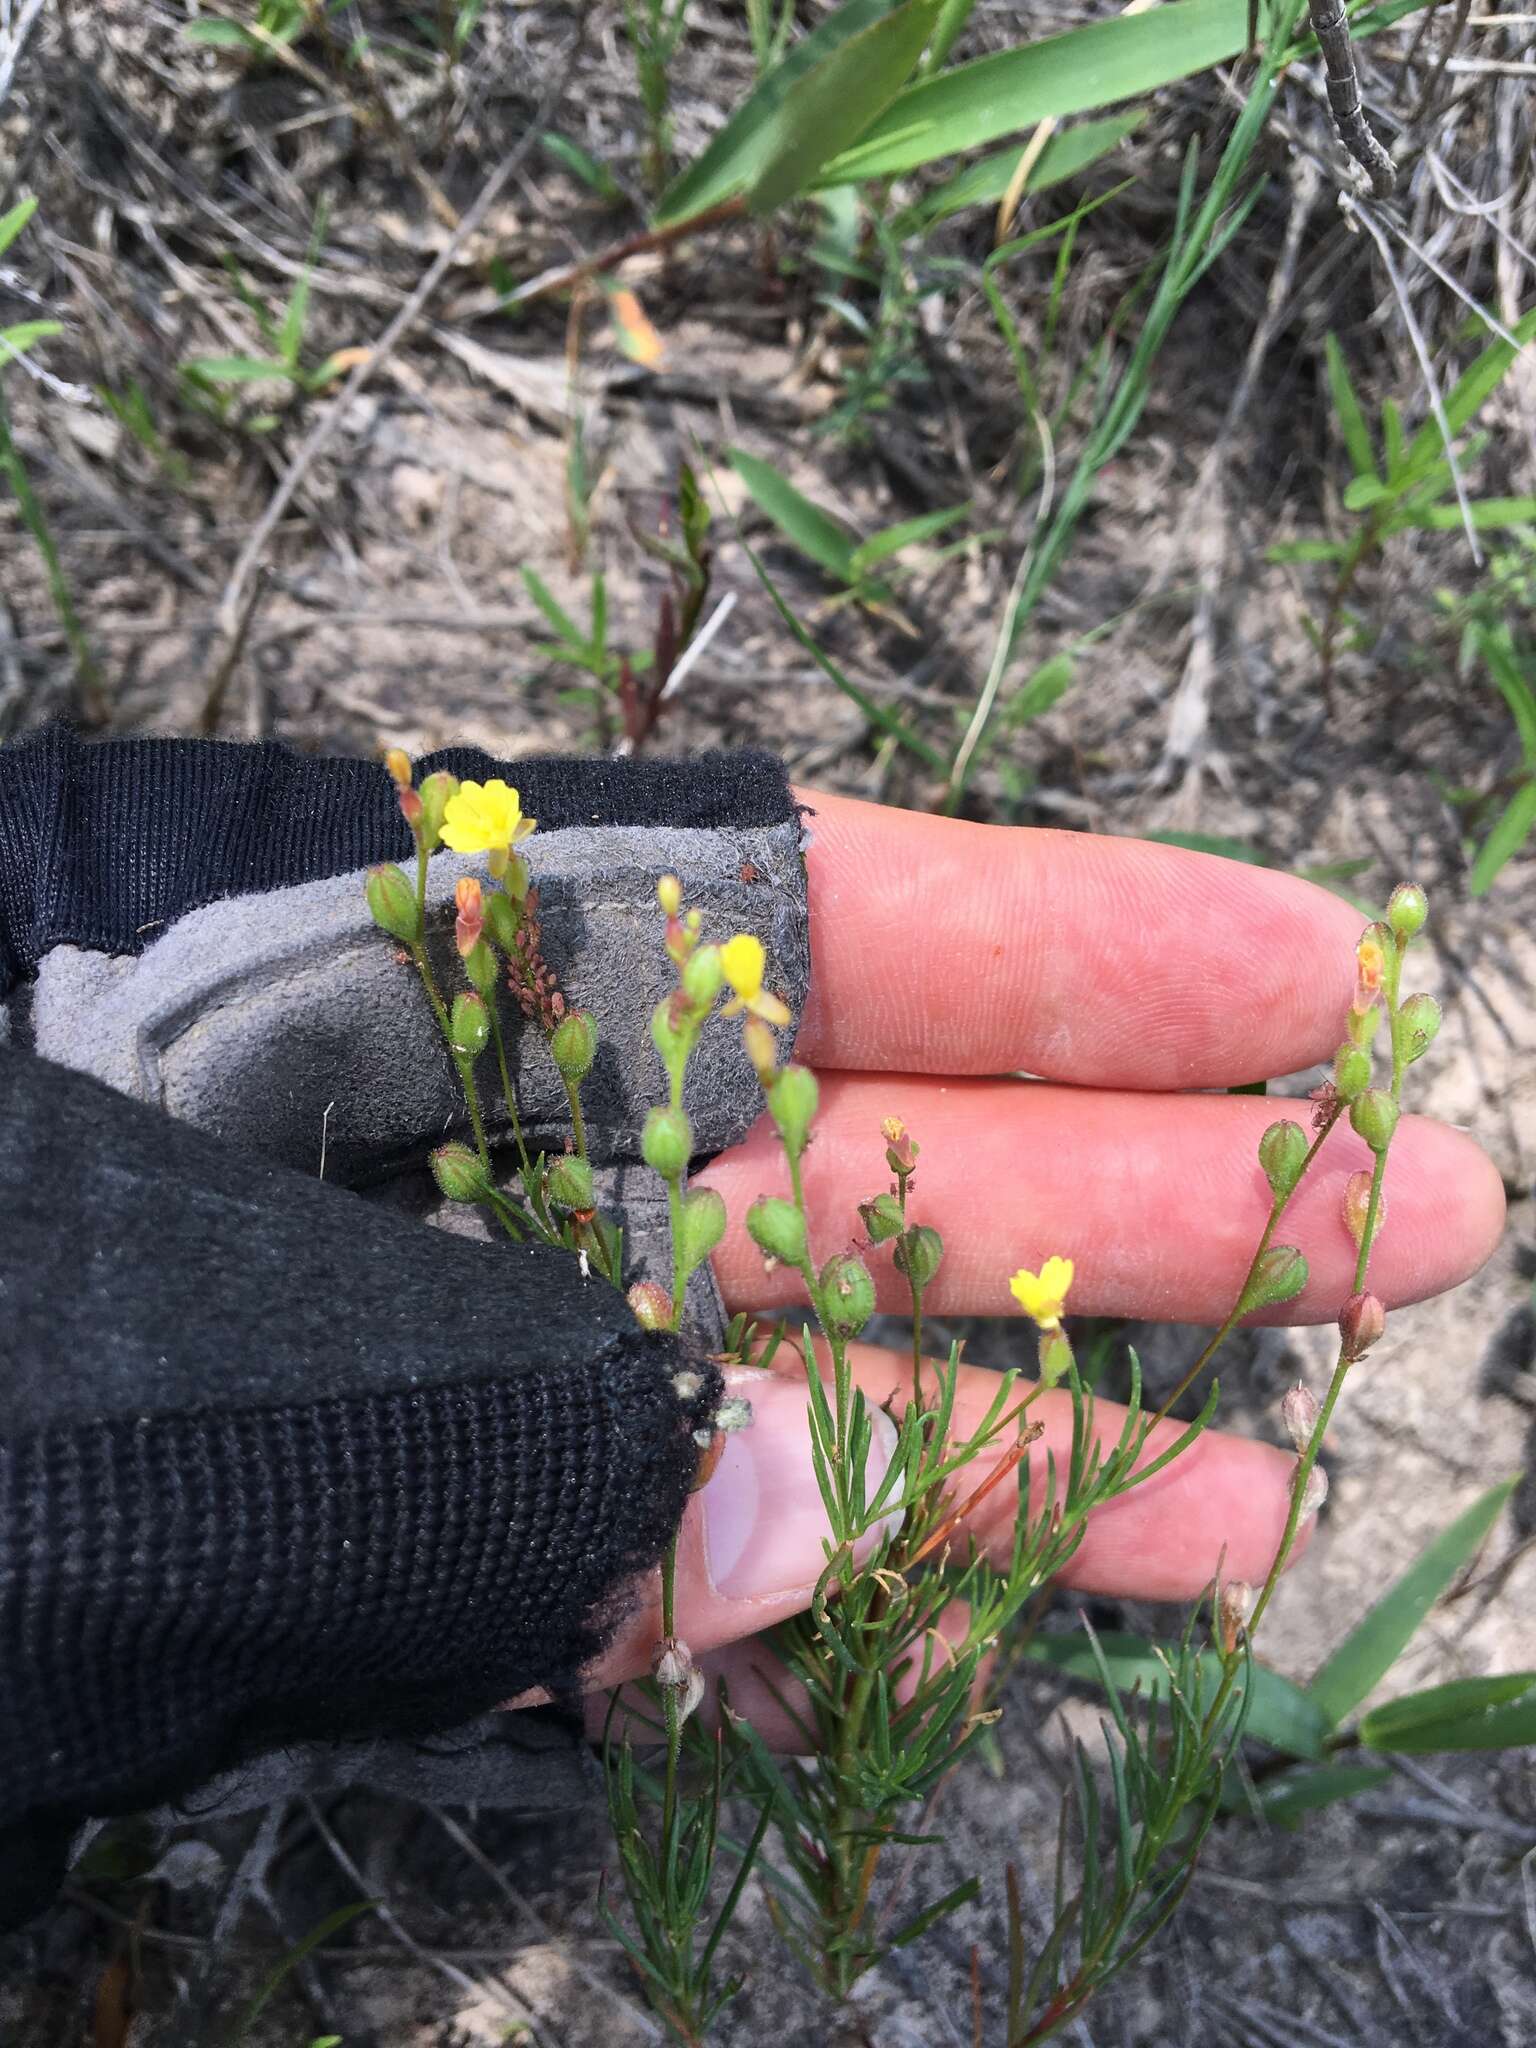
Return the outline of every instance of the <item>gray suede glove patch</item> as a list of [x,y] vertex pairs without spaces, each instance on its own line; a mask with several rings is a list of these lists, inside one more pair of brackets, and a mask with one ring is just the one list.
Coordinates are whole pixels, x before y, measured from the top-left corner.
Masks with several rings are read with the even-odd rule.
[[[412,966],[373,923],[357,873],[213,903],[189,913],[132,959],[58,946],[39,963],[29,1018],[34,1049],[220,1136],[242,1151],[354,1186],[375,1186],[386,1199],[442,1221],[425,1160],[436,1143],[468,1132],[457,1078]],[[634,1274],[665,1277],[665,1206],[649,1172],[636,1172],[644,1114],[665,1090],[649,1031],[651,1011],[675,986],[654,889],[662,874],[676,873],[710,940],[747,930],[760,938],[768,956],[767,984],[799,1019],[809,984],[809,943],[800,827],[794,821],[750,830],[581,826],[537,835],[524,850],[540,896],[543,953],[569,1003],[596,1016],[600,1050],[581,1094],[602,1197],[623,1215]],[[686,1101],[700,1159],[741,1140],[758,1113],[761,1096],[736,1028],[707,1028],[689,1070]],[[504,988],[499,998],[529,1150],[564,1150],[570,1111],[542,1034]],[[465,986],[452,942],[454,885],[462,874],[485,875],[484,859],[441,852],[429,864],[430,949],[445,993]],[[509,1138],[494,1057],[483,1056],[478,1075],[492,1143]],[[701,1332],[719,1316],[705,1275],[689,1318]]]

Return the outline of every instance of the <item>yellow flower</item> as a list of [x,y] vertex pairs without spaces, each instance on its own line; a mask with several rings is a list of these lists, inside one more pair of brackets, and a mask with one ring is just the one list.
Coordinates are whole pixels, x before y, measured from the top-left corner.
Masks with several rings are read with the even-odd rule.
[[770,1024],[782,1027],[790,1022],[790,1013],[782,1001],[764,989],[763,980],[766,964],[765,950],[760,940],[754,935],[738,932],[721,948],[721,960],[726,980],[734,993],[734,1000],[727,1004],[722,1014],[729,1017],[746,1010]]
[[447,802],[441,833],[442,842],[454,851],[463,854],[486,851],[504,853],[534,832],[535,820],[522,816],[519,792],[497,777],[483,784],[464,780]]
[[1066,1297],[1074,1277],[1073,1260],[1054,1255],[1045,1261],[1039,1274],[1023,1268],[1011,1278],[1010,1289],[1023,1311],[1044,1331],[1058,1330],[1065,1308]]

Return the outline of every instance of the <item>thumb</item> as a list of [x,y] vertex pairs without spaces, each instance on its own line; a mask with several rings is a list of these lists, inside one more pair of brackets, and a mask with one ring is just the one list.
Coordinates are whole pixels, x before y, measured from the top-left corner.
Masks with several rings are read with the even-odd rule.
[[[726,1393],[751,1402],[752,1425],[731,1433],[709,1482],[689,1500],[678,1538],[674,1633],[696,1654],[750,1636],[805,1608],[825,1565],[832,1533],[815,1474],[806,1385],[800,1376],[738,1367],[725,1373]],[[662,1631],[658,1579],[653,1577],[637,1610],[627,1617],[610,1647],[584,1674],[591,1687],[610,1687],[646,1673]],[[884,1410],[871,1404],[867,1491],[873,1494],[891,1463],[897,1440],[896,1426]],[[859,1540],[854,1555],[866,1556],[899,1517],[893,1513]]]

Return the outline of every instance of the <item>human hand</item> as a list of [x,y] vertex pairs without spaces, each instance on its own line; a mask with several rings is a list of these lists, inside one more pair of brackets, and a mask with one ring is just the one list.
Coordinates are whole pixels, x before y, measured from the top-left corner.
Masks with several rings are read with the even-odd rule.
[[[1274,1101],[1207,1091],[1298,1070],[1332,1055],[1351,995],[1360,916],[1328,893],[1284,875],[1162,846],[1063,832],[987,828],[807,793],[813,990],[795,1054],[821,1077],[821,1112],[803,1170],[818,1259],[861,1239],[857,1206],[884,1184],[882,1119],[897,1114],[922,1144],[911,1213],[943,1234],[946,1256],[924,1304],[935,1315],[1011,1314],[1008,1274],[1058,1252],[1074,1259],[1073,1312],[1213,1324],[1230,1310],[1268,1214],[1270,1195],[1255,1156]],[[752,1637],[809,1604],[827,1530],[811,1465],[801,1362],[783,1351],[776,1372],[732,1376],[754,1404],[754,1427],[730,1439],[721,1467],[689,1507],[678,1550],[677,1632],[771,1737],[790,1735]],[[1091,1518],[1066,1580],[1085,1591],[1174,1601],[1198,1597],[1223,1556],[1230,1578],[1263,1580],[1284,1530],[1293,1462],[1290,1452],[1211,1429],[1167,1469]],[[1389,1307],[1433,1295],[1473,1274],[1496,1244],[1505,1212],[1500,1177],[1475,1143],[1450,1128],[1408,1116],[1395,1137],[1388,1174],[1391,1214],[1371,1266],[1372,1286]],[[1340,1219],[1343,1184],[1371,1155],[1341,1124],[1287,1211],[1286,1234],[1309,1258],[1308,1288],[1267,1320],[1332,1321],[1353,1287],[1354,1248]],[[767,1118],[699,1178],[724,1196],[733,1222],[714,1264],[729,1311],[803,1301],[797,1274],[765,1267],[741,1220],[754,1197],[787,1189],[783,1153]],[[589,1677],[600,1688],[645,1672],[660,1629],[655,1608],[643,1603]],[[906,1388],[911,1361],[870,1345],[853,1346],[858,1379],[872,1405]],[[1002,1486],[975,1515],[974,1535],[1002,1558],[1012,1542],[1013,1489]],[[1070,1440],[1071,1402],[1065,1391],[1045,1394],[1031,1411],[1045,1426],[1031,1469]],[[979,1424],[997,1384],[993,1373],[963,1367],[956,1408],[957,1435]],[[901,1311],[905,1286],[886,1260],[874,1262],[882,1309]],[[1097,1430],[1114,1439],[1124,1411],[1098,1403]],[[1151,1437],[1149,1459],[1180,1427],[1170,1421]]]

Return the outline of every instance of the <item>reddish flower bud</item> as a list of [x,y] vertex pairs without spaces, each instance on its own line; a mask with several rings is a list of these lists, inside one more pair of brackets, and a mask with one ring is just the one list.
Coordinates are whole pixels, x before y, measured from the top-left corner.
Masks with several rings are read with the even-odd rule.
[[[1373,1176],[1369,1170],[1362,1169],[1352,1174],[1347,1182],[1343,1202],[1343,1217],[1345,1225],[1358,1249],[1362,1245],[1368,1213]],[[1378,1197],[1376,1219],[1377,1232],[1384,1226],[1386,1218],[1386,1202],[1384,1194]]]
[[424,808],[422,797],[413,789],[408,787],[400,791],[398,800],[401,813],[407,825],[414,834],[421,830]]
[[385,753],[384,766],[399,790],[410,788],[413,778],[412,764],[409,757],[402,749],[392,748]]
[[[647,1330],[665,1330],[670,1327],[673,1310],[672,1298],[666,1289],[654,1282],[637,1282],[630,1287],[627,1296],[628,1303],[638,1322]],[[699,1384],[696,1379],[692,1391],[697,1393]]]
[[457,882],[455,893],[456,912],[455,943],[460,956],[466,959],[481,939],[484,920],[484,907],[481,886],[477,878],[467,875]]
[[1351,1362],[1359,1359],[1379,1340],[1385,1331],[1386,1318],[1384,1304],[1371,1292],[1358,1292],[1349,1299],[1340,1315],[1339,1325],[1344,1357]]

